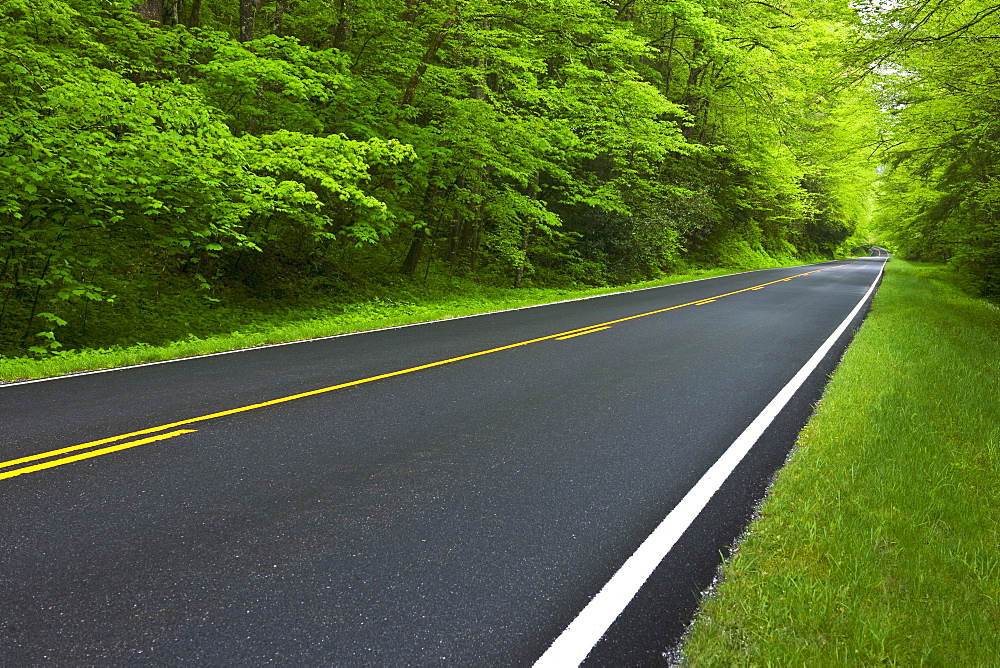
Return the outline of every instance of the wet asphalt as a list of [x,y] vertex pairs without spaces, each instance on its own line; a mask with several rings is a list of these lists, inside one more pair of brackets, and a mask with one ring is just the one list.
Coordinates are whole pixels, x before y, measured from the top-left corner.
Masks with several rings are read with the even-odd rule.
[[[660,521],[850,312],[876,278],[885,258],[868,258],[741,274],[612,296],[143,367],[0,387],[0,463],[540,338],[533,343],[1,468],[0,473],[174,431],[193,430],[166,439],[0,480],[0,663],[130,664],[135,663],[391,665],[531,665]],[[591,665],[658,665],[669,658],[720,560],[742,531],[863,316],[864,310],[590,654]],[[564,339],[542,338],[804,274],[813,273],[711,301],[612,324],[611,328]]]

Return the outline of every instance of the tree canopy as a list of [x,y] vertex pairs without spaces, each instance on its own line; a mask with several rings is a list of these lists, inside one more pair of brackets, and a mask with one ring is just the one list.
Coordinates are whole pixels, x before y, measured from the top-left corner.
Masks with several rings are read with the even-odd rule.
[[943,0],[939,1],[912,0],[885,7],[877,4],[863,8],[866,32],[855,54],[872,73],[885,111],[882,158],[887,169],[878,224],[901,251],[913,258],[950,261],[975,291],[988,296],[1000,297],[1000,175],[996,172],[1000,150],[1000,6],[978,1]]
[[[728,0],[505,0],[334,0],[150,0],[138,6],[118,0],[3,0],[0,26],[0,350],[16,353],[116,341],[114,323],[178,308],[221,308],[244,299],[281,299],[292,291],[348,291],[359,281],[436,272],[508,285],[577,283],[614,284],[661,275],[686,264],[754,267],[779,259],[828,257],[862,243],[877,174],[870,160],[879,143],[879,100],[895,109],[894,179],[906,181],[893,198],[963,227],[963,262],[987,262],[972,251],[973,226],[956,217],[995,206],[988,168],[997,137],[988,122],[992,68],[969,71],[969,94],[947,88],[950,71],[973,67],[989,46],[969,37],[993,18],[985,9],[965,9],[899,35],[895,15],[864,19],[844,2]],[[879,89],[851,79],[859,63],[891,60],[898,73],[930,62],[927,74],[883,76]],[[911,213],[900,240],[914,230],[936,230],[926,252],[938,252],[952,228]],[[937,148],[925,149],[903,123],[918,123]],[[953,107],[963,114],[947,140],[939,128]]]

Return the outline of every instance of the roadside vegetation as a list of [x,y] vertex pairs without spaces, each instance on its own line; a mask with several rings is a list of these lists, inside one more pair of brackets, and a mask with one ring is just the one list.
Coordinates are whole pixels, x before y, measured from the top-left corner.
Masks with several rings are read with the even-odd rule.
[[970,297],[957,286],[962,277],[943,267],[891,260],[867,320],[852,343],[790,459],[722,575],[718,591],[706,599],[682,652],[687,665],[993,665],[1000,654],[1000,515],[1000,365],[1000,310],[995,303]]
[[406,304],[428,286],[459,301],[495,288],[580,289],[621,286],[712,267],[743,269],[835,257],[877,243],[912,258],[947,262],[980,294],[997,294],[1000,266],[997,218],[997,10],[987,3],[710,0],[559,0],[552,2],[478,0],[268,1],[202,0],[2,0],[0,18],[0,359],[57,357],[61,351],[147,346],[281,327],[281,321],[322,320],[333,310],[380,302]]
[[[356,301],[339,303],[323,296],[277,310],[230,309],[209,311],[194,323],[176,323],[191,333],[183,339],[170,340],[170,327],[159,333],[164,341],[157,345],[148,343],[77,350],[57,350],[43,356],[0,358],[0,382],[40,378],[83,371],[104,369],[211,353],[416,323],[645,288],[729,274],[733,269],[692,269],[663,278],[615,287],[515,288],[491,286],[464,279],[432,276],[422,283],[399,278],[395,284],[373,286]],[[790,264],[773,261],[772,266],[786,266]]]
[[319,302],[408,301],[415,284],[448,285],[442,278],[464,279],[481,286],[562,288],[615,286],[677,274],[692,266],[743,268],[826,257],[864,244],[857,227],[870,217],[875,170],[867,160],[878,137],[879,107],[872,89],[837,79],[845,69],[843,44],[859,32],[858,16],[845,2],[659,1],[336,0],[331,2],[271,0],[2,0],[0,15],[0,355],[42,357],[61,350],[152,344],[216,334],[215,321],[238,321],[240,330],[269,327],[283,310],[293,319]]

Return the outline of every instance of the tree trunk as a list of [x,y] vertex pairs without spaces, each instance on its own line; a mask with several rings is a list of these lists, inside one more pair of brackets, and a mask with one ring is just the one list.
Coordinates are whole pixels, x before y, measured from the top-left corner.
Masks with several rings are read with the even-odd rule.
[[423,228],[414,230],[414,235],[410,243],[407,255],[402,264],[400,271],[409,275],[414,273],[420,261],[422,253],[429,231],[429,213],[437,188],[433,183],[437,173],[437,167],[435,163],[428,174],[427,184],[420,209],[419,219],[425,223]]
[[201,27],[201,16],[202,0],[192,0],[190,4],[191,4],[185,23],[189,27]]
[[288,7],[288,0],[277,0],[274,14],[272,18],[271,32],[275,35],[280,35],[283,17]]
[[522,260],[518,265],[516,271],[514,283],[514,288],[519,288],[521,284],[527,264],[527,254],[531,231],[531,226],[526,226],[523,232],[521,248],[522,256]]
[[474,221],[470,246],[469,268],[471,273],[475,275],[477,271],[481,240],[481,230],[482,224],[481,219],[478,215]]
[[[700,85],[702,76],[705,70],[706,64],[690,67],[682,102],[693,120],[682,128],[682,134],[688,139],[692,139],[699,130],[697,121],[701,107],[704,102],[703,96],[698,89]],[[703,48],[702,40],[695,40],[692,47],[692,52],[689,62],[696,63]]]
[[163,25],[170,26],[175,26],[182,23],[183,0],[164,0]]
[[420,261],[422,253],[427,237],[426,231],[423,227],[415,230],[406,256],[401,267],[401,272],[412,276],[415,272]]
[[244,43],[252,40],[254,32],[254,24],[256,4],[253,0],[240,0],[239,11],[239,41]]
[[37,314],[38,300],[43,286],[45,285],[44,280],[48,272],[54,251],[52,251],[47,257],[38,280],[38,282],[29,311],[28,317],[26,321],[27,325],[19,345],[23,347],[31,333],[33,319]]
[[[473,99],[484,101],[486,98],[485,92],[488,85],[486,69],[488,64],[487,61],[477,54],[473,60],[473,67],[477,74],[477,83],[473,86],[472,95]],[[488,31],[492,23],[486,19],[479,22],[479,29],[482,31]]]
[[416,89],[430,62],[434,57],[447,36],[447,32],[456,21],[458,17],[458,10],[456,9],[445,21],[437,32],[432,38],[416,70],[407,83],[401,102],[400,106],[405,107],[411,104],[414,98]]
[[150,24],[162,24],[164,17],[164,0],[146,0],[142,3],[134,6],[133,11],[139,14]]
[[[451,273],[454,273],[463,233],[465,218],[465,214],[460,206],[459,209],[455,212],[451,232],[449,236],[449,251],[448,256]],[[465,178],[460,175],[457,179],[455,184],[457,188],[463,188],[465,184]]]
[[333,47],[339,50],[343,50],[353,35],[351,13],[354,8],[353,0],[341,0],[340,5],[340,18],[335,33]]
[[450,237],[449,256],[449,261],[450,271],[452,275],[454,274],[457,264],[460,249],[465,229],[465,214],[459,210],[455,215]]
[[671,89],[673,70],[673,65],[674,47],[676,38],[678,23],[677,17],[674,17],[671,29],[667,52],[667,56],[665,65],[661,73],[664,84],[664,96],[669,99]]
[[[19,283],[20,275],[20,262],[16,262],[13,266],[8,283],[9,287],[4,287],[3,292],[4,298],[2,304],[0,304],[0,328],[3,325],[7,311],[8,305],[15,295]],[[8,276],[7,268],[14,259],[15,255],[14,249],[12,247],[9,252],[2,271],[0,271],[0,279]],[[0,342],[2,342],[2,337],[0,337]]]
[[[514,287],[519,288],[525,273],[525,269],[528,265],[528,253],[529,243],[533,225],[529,222],[525,227],[522,234],[521,251],[522,257],[516,268]],[[528,196],[537,201],[539,194],[540,172],[536,172],[534,179],[528,186]]]

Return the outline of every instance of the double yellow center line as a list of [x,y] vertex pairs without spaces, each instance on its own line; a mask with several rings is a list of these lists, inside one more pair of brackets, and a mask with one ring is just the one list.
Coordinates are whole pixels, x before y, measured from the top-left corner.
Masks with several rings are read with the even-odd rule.
[[[460,356],[279,398],[263,402],[191,418],[141,430],[0,462],[0,480],[54,467],[190,433],[197,430],[176,428],[284,403],[341,389],[415,372],[548,340],[564,340],[609,329],[617,324],[686,307],[709,304],[721,298],[747,292],[833,268],[843,267],[847,265],[837,265],[816,270],[696,301],[647,312],[593,325]],[[151,434],[157,435],[108,447],[98,447]],[[65,457],[58,457],[71,452],[80,453]],[[34,464],[41,460],[51,460]]]
[[[114,446],[102,448],[71,456],[19,468],[5,472],[0,472],[0,480],[78,461],[158,441],[164,440],[187,433],[192,433],[197,430],[177,430],[172,432]],[[0,468],[5,468],[28,462],[51,457],[68,452],[92,447],[97,444],[104,443],[129,437],[125,435],[120,437],[87,443],[0,463]]]

